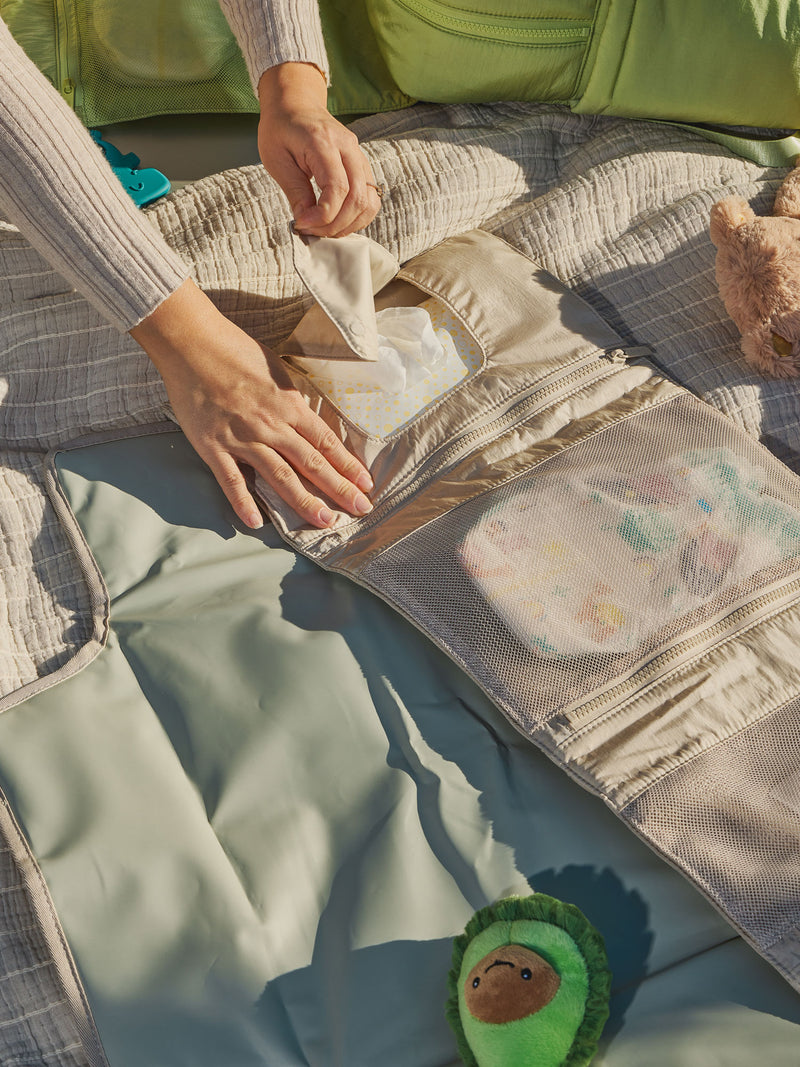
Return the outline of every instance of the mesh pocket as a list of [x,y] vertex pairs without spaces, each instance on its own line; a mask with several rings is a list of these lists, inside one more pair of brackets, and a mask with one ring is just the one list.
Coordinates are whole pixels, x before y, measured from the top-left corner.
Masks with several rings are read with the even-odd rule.
[[383,552],[368,566],[365,576],[443,643],[500,702],[527,726],[534,726],[603,685],[645,666],[657,653],[792,570],[800,550],[800,499],[795,478],[763,449],[747,440],[725,418],[714,416],[688,396],[616,423],[545,461],[498,488],[466,502]]
[[258,110],[242,55],[216,0],[174,0],[145,7],[133,19],[128,9],[116,3],[76,3],[75,14],[80,46],[80,70],[83,92],[82,119],[89,127],[153,115],[195,112],[233,112]]
[[[800,918],[800,701],[794,701],[754,726],[674,772],[624,809],[621,815],[695,880],[782,970],[786,968],[777,949],[770,951],[781,939],[794,940]],[[797,966],[796,949],[787,953]]]

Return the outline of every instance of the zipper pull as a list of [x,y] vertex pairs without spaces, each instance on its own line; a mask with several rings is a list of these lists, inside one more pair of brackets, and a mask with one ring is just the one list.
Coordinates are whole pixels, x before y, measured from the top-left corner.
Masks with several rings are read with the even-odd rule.
[[70,107],[74,109],[75,97],[75,82],[70,78],[66,78],[62,84],[61,89],[61,94]]
[[647,345],[640,345],[636,346],[629,346],[625,348],[618,347],[604,350],[604,356],[610,363],[625,363],[630,360],[642,358],[651,358],[654,354],[652,348]]
[[612,363],[619,364],[627,362],[628,355],[622,348],[606,349],[603,355],[605,359]]

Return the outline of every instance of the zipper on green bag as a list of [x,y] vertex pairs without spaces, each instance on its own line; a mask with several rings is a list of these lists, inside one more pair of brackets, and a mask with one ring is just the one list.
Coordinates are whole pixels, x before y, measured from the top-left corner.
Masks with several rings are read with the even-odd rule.
[[73,110],[76,106],[77,87],[76,80],[77,72],[75,58],[72,48],[72,34],[70,24],[69,0],[54,0],[54,20],[56,39],[56,85],[61,95]]

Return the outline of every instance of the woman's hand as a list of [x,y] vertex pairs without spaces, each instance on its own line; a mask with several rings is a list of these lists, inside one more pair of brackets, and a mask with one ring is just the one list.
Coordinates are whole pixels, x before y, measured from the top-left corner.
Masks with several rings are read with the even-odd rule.
[[[322,73],[313,64],[291,62],[269,68],[260,79],[258,89],[261,111],[258,138],[260,156],[265,167],[287,196],[298,231],[318,236],[343,236],[365,227],[378,213],[380,202],[371,168],[354,134],[330,115],[327,109],[327,89]],[[313,177],[319,191],[318,200],[311,182]]]
[[299,475],[324,492],[336,505],[354,515],[365,515],[372,507],[364,493],[373,488],[367,469],[350,453],[323,420],[313,412],[293,386],[279,359],[220,313],[193,281],[186,282],[130,333],[144,349],[163,378],[176,419],[198,454],[208,465],[237,515],[249,528],[258,529],[264,522],[239,465],[252,467],[304,520],[317,527],[328,527],[334,516],[325,503],[304,485]]

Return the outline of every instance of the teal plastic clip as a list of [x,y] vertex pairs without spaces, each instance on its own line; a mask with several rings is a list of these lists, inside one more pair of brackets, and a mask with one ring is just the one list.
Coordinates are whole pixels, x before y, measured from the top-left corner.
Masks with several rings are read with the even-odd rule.
[[122,154],[114,145],[103,139],[101,132],[95,128],[89,131],[92,138],[99,147],[123,186],[138,207],[142,207],[153,202],[170,191],[171,186],[167,177],[155,168],[139,168],[140,159],[133,153]]

